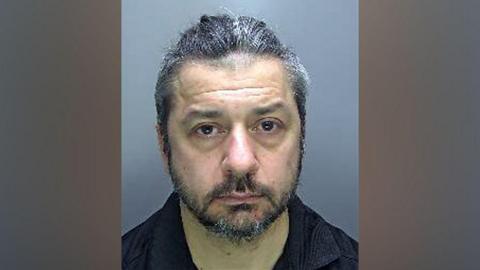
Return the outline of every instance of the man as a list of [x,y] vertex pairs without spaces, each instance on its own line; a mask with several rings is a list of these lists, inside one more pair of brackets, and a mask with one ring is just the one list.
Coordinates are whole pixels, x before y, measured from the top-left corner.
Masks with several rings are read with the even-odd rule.
[[263,22],[250,17],[212,16],[204,15],[198,23],[183,33],[178,43],[166,55],[158,80],[155,94],[158,117],[157,132],[164,162],[171,176],[175,191],[160,210],[143,223],[123,236],[122,269],[357,269],[357,243],[342,231],[325,222],[318,214],[303,204],[295,194],[301,169],[304,147],[305,121],[305,97],[308,80],[306,71],[293,52],[281,44],[273,32]]

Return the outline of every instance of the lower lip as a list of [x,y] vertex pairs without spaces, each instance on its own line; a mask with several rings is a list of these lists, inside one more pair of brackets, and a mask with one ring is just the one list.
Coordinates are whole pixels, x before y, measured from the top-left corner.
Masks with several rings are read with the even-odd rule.
[[228,196],[224,196],[226,197],[221,197],[216,199],[225,204],[231,205],[242,204],[248,204],[257,202],[261,197],[262,196],[252,196],[242,197]]

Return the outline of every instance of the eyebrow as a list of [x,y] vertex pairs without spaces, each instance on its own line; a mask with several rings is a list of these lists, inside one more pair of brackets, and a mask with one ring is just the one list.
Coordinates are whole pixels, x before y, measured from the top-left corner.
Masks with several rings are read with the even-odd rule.
[[254,114],[260,116],[275,112],[275,111],[280,110],[285,110],[286,112],[286,106],[284,102],[280,101],[279,101],[272,104],[266,106],[254,108],[253,111]]
[[[224,111],[216,109],[190,109],[187,113],[181,122],[182,124],[186,125],[195,119],[203,119],[205,118],[210,119],[214,119],[221,118],[225,115]],[[256,116],[261,116],[272,113],[276,111],[280,110],[284,111],[288,113],[287,107],[285,103],[281,101],[279,101],[265,106],[259,107],[252,109],[253,114],[258,115]]]
[[212,109],[193,109],[189,111],[181,122],[185,124],[191,121],[196,118],[221,118],[224,114],[224,112],[220,110]]

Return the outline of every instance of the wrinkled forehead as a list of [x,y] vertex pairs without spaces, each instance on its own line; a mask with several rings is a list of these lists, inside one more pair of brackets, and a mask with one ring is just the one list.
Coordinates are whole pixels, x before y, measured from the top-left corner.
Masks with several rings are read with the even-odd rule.
[[175,91],[174,96],[185,98],[192,97],[209,91],[220,90],[233,90],[249,88],[256,89],[265,88],[280,91],[282,95],[294,95],[291,91],[287,72],[281,60],[273,57],[261,57],[242,54],[232,54],[224,58],[211,60],[192,60],[185,63],[181,66],[173,83]]

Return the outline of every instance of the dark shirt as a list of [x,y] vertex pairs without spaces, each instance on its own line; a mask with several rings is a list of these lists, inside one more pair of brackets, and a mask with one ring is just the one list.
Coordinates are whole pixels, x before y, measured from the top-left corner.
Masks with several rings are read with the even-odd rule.
[[[296,195],[288,205],[289,217],[289,233],[286,245],[282,254],[275,266],[274,270],[287,269],[316,269],[329,270],[358,269],[358,243],[341,230],[331,225],[311,209],[303,204]],[[147,270],[160,269],[196,269],[188,247],[183,229],[180,213],[179,199],[177,193],[172,193],[163,207],[144,222],[127,233],[122,238],[122,270],[138,270],[143,269]]]

